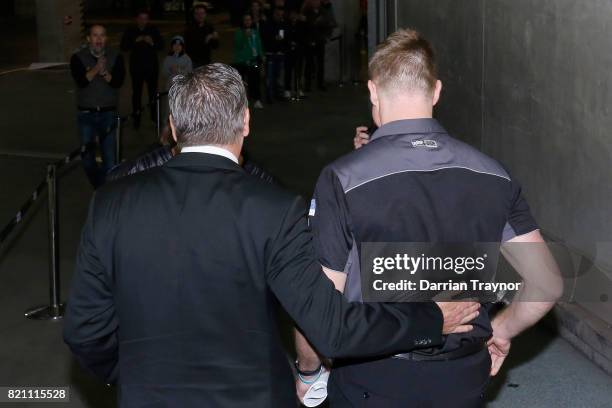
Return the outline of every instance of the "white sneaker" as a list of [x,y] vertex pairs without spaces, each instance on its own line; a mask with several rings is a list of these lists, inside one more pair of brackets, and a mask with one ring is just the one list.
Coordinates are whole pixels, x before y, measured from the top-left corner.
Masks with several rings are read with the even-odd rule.
[[264,106],[263,105],[261,101],[259,100],[257,100],[254,104],[254,108],[259,109],[263,109]]
[[300,90],[298,93],[298,96],[301,98],[305,97],[305,93],[304,92]]

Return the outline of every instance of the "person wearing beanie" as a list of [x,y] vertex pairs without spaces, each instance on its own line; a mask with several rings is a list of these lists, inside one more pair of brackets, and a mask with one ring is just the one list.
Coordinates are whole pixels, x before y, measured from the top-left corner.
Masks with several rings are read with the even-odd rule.
[[170,51],[163,61],[163,65],[162,72],[166,81],[165,89],[168,90],[172,83],[172,79],[177,75],[185,74],[191,72],[193,69],[192,59],[185,53],[184,40],[183,36],[177,35],[172,38]]

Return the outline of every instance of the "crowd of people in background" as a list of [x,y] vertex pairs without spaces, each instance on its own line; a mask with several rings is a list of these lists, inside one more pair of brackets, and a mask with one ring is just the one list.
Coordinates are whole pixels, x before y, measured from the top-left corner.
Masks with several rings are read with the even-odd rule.
[[299,98],[312,91],[312,81],[314,76],[319,90],[325,91],[325,48],[337,24],[330,0],[307,0],[303,2],[293,1],[290,6],[286,0],[276,0],[272,3],[254,0],[243,14],[240,23],[240,29],[235,33],[234,56],[234,63],[248,85],[249,98],[255,102],[254,107],[259,108],[264,107],[261,100],[262,78],[264,78],[265,98],[266,103],[272,103],[278,99]]
[[[261,108],[276,101],[304,98],[313,90],[313,80],[319,91],[325,91],[325,60],[326,46],[337,26],[331,0],[237,0],[229,2],[231,21],[237,25],[234,37],[232,64],[240,73],[247,87],[249,98],[254,108]],[[132,88],[132,124],[136,130],[141,126],[143,111],[148,111],[152,122],[156,124],[158,115],[156,99],[159,91],[167,92],[175,76],[187,73],[214,61],[213,53],[220,45],[219,33],[208,17],[209,2],[192,2],[189,11],[191,18],[181,35],[175,34],[167,45],[158,28],[151,23],[151,9],[141,9],[136,12],[134,24],[127,28],[123,34],[120,45],[121,51],[129,55],[129,70]],[[73,77],[77,85],[78,120],[84,166],[92,184],[96,188],[103,184],[108,173],[116,164],[115,135],[119,89],[124,83],[125,65],[121,54],[107,47],[106,28],[100,25],[93,25],[88,29],[87,44],[73,55],[71,63]],[[161,127],[167,123],[168,106],[160,104]],[[96,136],[102,153],[103,162],[101,167],[96,161]],[[160,73],[159,54],[167,46],[168,52],[161,64],[162,85],[159,84]],[[143,92],[146,84],[148,100],[143,103]]]
[[[255,108],[262,108],[264,100],[269,104],[280,99],[302,98],[311,91],[314,79],[319,90],[325,91],[325,48],[337,24],[330,0],[277,0],[271,1],[253,0],[248,2],[243,1],[231,3],[232,21],[238,20],[233,45],[233,65],[241,74],[248,87],[249,96]],[[158,68],[156,54],[162,46],[161,37],[158,30],[149,23],[149,10],[140,10],[136,18],[136,24],[124,33],[121,49],[130,53],[130,70],[133,86],[133,114],[135,127],[139,127],[142,102],[141,95],[144,82],[148,87],[149,95],[155,96],[157,92]],[[170,53],[162,65],[167,68],[162,71],[166,86],[175,75],[211,63],[213,51],[219,47],[219,35],[214,26],[208,19],[208,3],[194,3],[191,12],[192,18],[186,28],[183,36],[175,36],[172,41]],[[155,115],[154,104],[150,100],[152,119]],[[178,42],[180,51],[174,50]]]

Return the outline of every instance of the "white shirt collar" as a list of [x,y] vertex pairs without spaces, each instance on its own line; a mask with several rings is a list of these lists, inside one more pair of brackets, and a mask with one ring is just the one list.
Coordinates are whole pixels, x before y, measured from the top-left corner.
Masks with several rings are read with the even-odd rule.
[[231,160],[237,164],[239,164],[238,158],[231,152],[221,147],[209,145],[203,145],[199,146],[193,146],[185,147],[181,149],[181,153],[192,153],[192,152],[213,154],[225,157]]

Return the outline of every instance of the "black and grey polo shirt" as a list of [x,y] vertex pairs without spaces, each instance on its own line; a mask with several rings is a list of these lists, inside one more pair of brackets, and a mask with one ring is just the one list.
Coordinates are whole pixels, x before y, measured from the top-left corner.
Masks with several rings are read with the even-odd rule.
[[[337,160],[323,170],[317,183],[310,213],[317,254],[322,266],[348,274],[344,293],[349,301],[362,301],[359,258],[360,244],[364,242],[437,242],[452,243],[501,242],[532,231],[538,228],[521,191],[521,187],[498,162],[470,146],[450,136],[435,119],[398,120],[384,125],[373,134],[369,144]],[[481,310],[481,315],[474,324],[475,329],[464,338],[488,338],[492,332],[487,314]],[[461,340],[450,335],[443,348],[445,352],[457,347]]]

